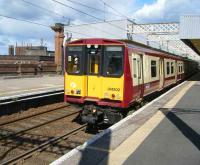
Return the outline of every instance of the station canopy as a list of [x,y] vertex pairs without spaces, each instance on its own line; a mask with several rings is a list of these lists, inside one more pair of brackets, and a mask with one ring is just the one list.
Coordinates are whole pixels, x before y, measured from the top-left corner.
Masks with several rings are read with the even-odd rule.
[[180,39],[189,46],[199,55],[200,55],[200,15],[183,15],[185,16],[181,16],[180,21]]

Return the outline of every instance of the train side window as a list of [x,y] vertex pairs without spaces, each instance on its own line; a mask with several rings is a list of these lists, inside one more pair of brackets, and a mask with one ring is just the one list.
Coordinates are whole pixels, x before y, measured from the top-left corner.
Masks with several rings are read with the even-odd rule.
[[133,58],[133,77],[136,78],[137,76],[137,62],[136,58]]
[[182,63],[179,63],[179,73],[182,73],[183,70]]
[[181,63],[180,70],[181,74],[183,71],[183,67]]
[[141,60],[137,61],[138,65],[138,78],[141,79],[141,61],[139,61]]
[[152,78],[157,76],[157,68],[156,61],[152,60],[151,61],[151,76]]
[[182,71],[184,74],[184,63],[182,63]]
[[180,74],[181,71],[181,67],[179,62],[178,64],[178,71]]
[[175,73],[174,72],[174,62],[171,62],[171,74]]
[[171,74],[170,73],[170,62],[167,62],[167,75]]

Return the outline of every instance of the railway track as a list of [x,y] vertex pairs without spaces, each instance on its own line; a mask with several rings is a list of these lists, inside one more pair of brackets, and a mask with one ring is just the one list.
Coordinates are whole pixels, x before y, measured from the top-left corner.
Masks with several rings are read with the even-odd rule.
[[35,129],[39,127],[41,127],[48,124],[64,118],[74,115],[80,113],[78,112],[72,112],[74,113],[63,115],[65,116],[58,117],[52,120],[46,122],[40,123],[42,124],[35,125],[29,128],[18,131],[11,134],[9,134],[0,138],[0,140],[3,140],[10,137],[17,136],[19,134],[21,134],[31,130]]
[[75,133],[86,127],[86,124],[81,126],[80,127],[73,130],[62,135],[61,135],[58,137],[53,138],[47,141],[32,149],[31,149],[24,153],[15,157],[4,162],[1,164],[3,165],[12,164],[10,163],[14,164],[20,161],[23,161],[28,158],[32,156],[37,152],[40,152],[49,146],[54,145],[59,142],[66,139],[66,138]]
[[71,105],[63,105],[65,106],[56,107],[58,108],[49,109],[45,111],[37,113],[30,115],[24,116],[26,117],[17,118],[17,119],[4,122],[0,123],[0,126],[2,126],[13,123],[19,121],[30,118],[34,117],[47,113],[58,110],[61,108],[69,107]]
[[[24,116],[4,122],[0,122],[0,164],[14,164],[18,163],[23,164],[48,164],[72,149],[80,145],[90,138],[93,135],[85,133],[86,126],[77,124],[72,122],[72,121],[79,112],[80,109],[76,108],[72,110],[74,108],[70,105],[61,105],[63,106],[56,107],[49,109],[37,112],[37,110],[34,110],[34,114]],[[46,160],[48,156],[50,160]],[[62,128],[58,127],[62,126]]]
[[[35,153],[40,152],[47,148],[53,144],[53,148],[60,148],[56,144],[61,142],[79,131],[83,134],[86,134],[84,130],[85,125],[81,125],[81,126],[77,123],[72,121],[76,118],[78,113],[79,113],[80,109],[68,105],[57,108],[51,109],[46,111],[37,113],[37,114],[30,115],[6,122],[0,123],[0,129],[1,133],[0,138],[0,164],[12,164],[25,159],[32,157]],[[81,143],[77,143],[78,144],[73,146],[75,147],[86,141],[91,135],[86,135],[85,139],[83,138]],[[63,148],[73,148],[66,145],[59,145]],[[51,151],[44,151],[48,153],[46,154],[52,155]],[[36,165],[37,164],[41,163],[36,161]],[[51,162],[50,160],[48,163],[42,163],[47,164]],[[73,143],[76,143],[76,142],[72,140]],[[58,154],[60,157],[63,153],[60,155]]]

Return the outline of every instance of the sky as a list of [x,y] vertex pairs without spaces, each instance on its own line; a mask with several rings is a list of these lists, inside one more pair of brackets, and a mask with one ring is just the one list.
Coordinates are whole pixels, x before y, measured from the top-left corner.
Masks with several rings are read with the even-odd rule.
[[[135,20],[136,23],[145,23],[168,22],[179,22],[179,16],[184,14],[200,14],[200,0],[0,0],[0,54],[7,54],[8,45],[25,45],[29,44],[36,45],[43,45],[47,46],[49,50],[54,50],[54,33],[51,29],[50,26],[57,22],[67,24],[69,20],[73,24],[81,24],[85,23],[98,22],[105,19],[108,20],[114,20],[123,19],[127,17]],[[18,19],[36,23],[36,24],[15,20]],[[5,18],[5,16],[15,18],[15,19]],[[95,17],[86,16],[87,13]],[[75,11],[76,10],[82,11],[82,13]],[[88,5],[90,8],[82,5]],[[66,4],[64,6],[59,3]]]

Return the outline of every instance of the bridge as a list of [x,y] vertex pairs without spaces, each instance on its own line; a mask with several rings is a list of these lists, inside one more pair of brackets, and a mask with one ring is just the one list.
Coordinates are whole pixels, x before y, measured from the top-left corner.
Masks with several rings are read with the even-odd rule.
[[65,26],[64,31],[67,40],[72,39],[70,40],[75,40],[81,38],[99,38],[122,39],[127,39],[136,41],[150,46],[159,49],[181,56],[189,58],[195,60],[200,61],[200,33],[198,29],[200,22],[200,16],[194,15],[186,15],[180,17],[180,22],[159,23],[141,24],[137,24],[133,21],[127,20],[107,21],[103,22],[86,24]]

